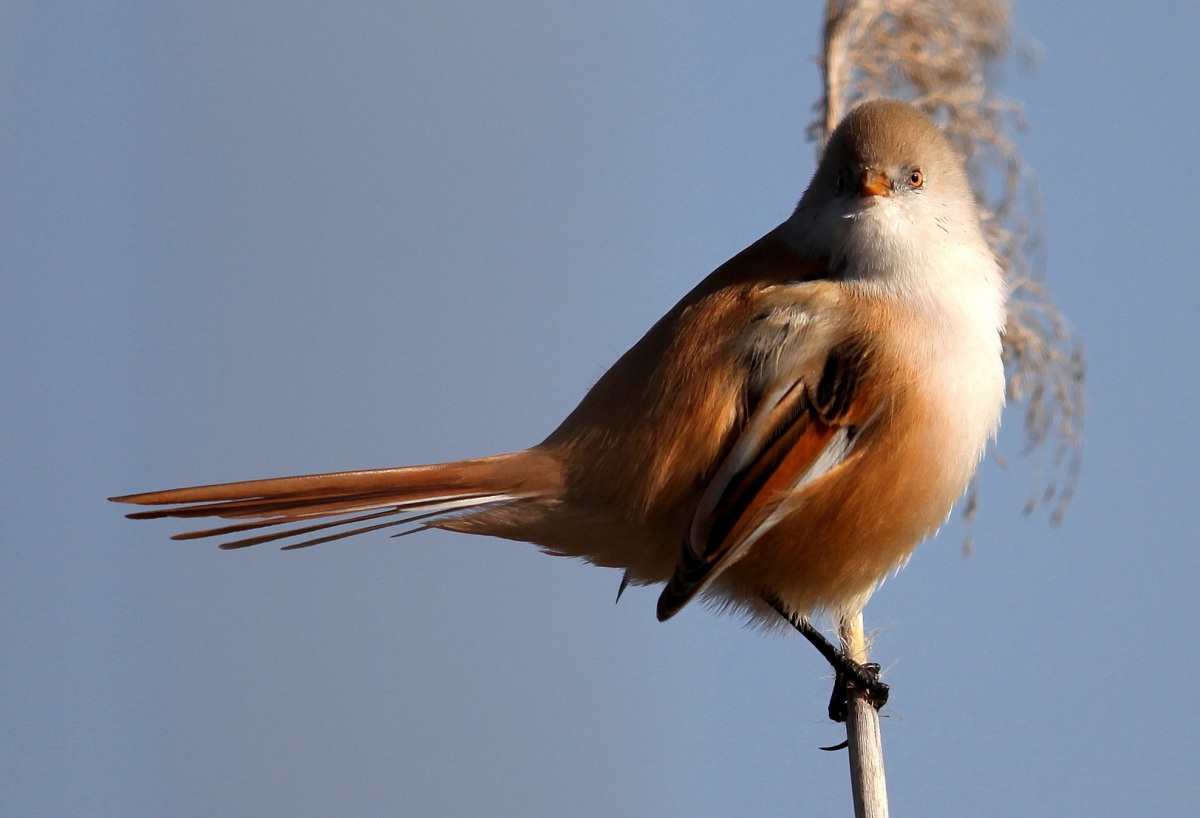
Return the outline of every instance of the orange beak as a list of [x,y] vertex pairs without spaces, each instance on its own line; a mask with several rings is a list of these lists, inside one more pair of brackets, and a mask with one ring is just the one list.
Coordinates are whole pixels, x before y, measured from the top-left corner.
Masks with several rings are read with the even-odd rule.
[[873,168],[867,168],[863,173],[860,185],[860,195],[865,198],[875,196],[887,196],[894,190],[887,177],[881,172]]

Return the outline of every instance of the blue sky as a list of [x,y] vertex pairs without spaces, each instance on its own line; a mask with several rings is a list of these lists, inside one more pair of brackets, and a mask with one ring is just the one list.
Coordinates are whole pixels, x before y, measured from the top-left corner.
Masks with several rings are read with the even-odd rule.
[[[221,480],[454,459],[529,446],[553,428],[597,376],[694,282],[786,216],[812,173],[813,147],[803,137],[817,93],[817,9],[809,4],[358,3],[180,5],[12,2],[0,9],[0,449],[4,503],[0,511],[0,812],[7,815],[787,815],[847,812],[846,758],[815,749],[840,737],[823,716],[829,681],[818,656],[797,638],[764,637],[698,608],[660,626],[651,589],[633,589],[614,607],[619,576],[514,544],[435,532],[399,541],[376,535],[295,553],[167,542],[175,524],[132,524],[102,498],[115,493]],[[1020,514],[1032,478],[1013,410],[1000,437],[1009,468],[987,463],[973,555],[962,556],[963,526],[953,522],[874,597],[866,616],[894,693],[883,726],[893,812],[928,815],[1192,814],[1199,796],[1200,728],[1188,684],[1200,675],[1197,642],[1200,511],[1196,502],[1200,283],[1197,12],[1191,3],[1019,4],[1016,30],[1042,46],[1036,69],[1007,68],[1001,90],[1023,102],[1031,128],[1019,140],[1036,173],[1049,225],[1047,272],[1052,292],[1086,343],[1089,366],[1088,452],[1077,498],[1060,528]]]

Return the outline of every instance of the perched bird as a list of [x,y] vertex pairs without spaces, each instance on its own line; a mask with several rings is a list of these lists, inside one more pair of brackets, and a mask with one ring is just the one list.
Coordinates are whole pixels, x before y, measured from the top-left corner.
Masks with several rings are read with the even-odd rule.
[[519,452],[443,464],[268,479],[112,497],[118,502],[168,507],[129,514],[133,519],[215,517],[238,521],[176,538],[239,535],[223,549],[301,537],[295,548],[406,523],[531,542],[545,551],[624,570],[623,586],[665,583],[656,611],[666,621],[697,596],[737,609],[757,622],[804,621],[811,612],[851,613],[860,609],[879,582],[940,526],[967,485],[998,426],[1005,395],[1001,348],[1005,290],[995,257],[985,241],[963,163],[932,121],[903,101],[880,99],[855,108],[833,132],[810,184],[791,217],[701,281],[600,378],[575,410],[540,444]]

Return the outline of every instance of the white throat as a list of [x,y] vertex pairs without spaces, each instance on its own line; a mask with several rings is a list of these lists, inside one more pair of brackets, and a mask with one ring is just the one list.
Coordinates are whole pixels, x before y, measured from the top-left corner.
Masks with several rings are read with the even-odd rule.
[[913,306],[928,305],[934,314],[947,310],[968,316],[994,333],[1003,328],[1005,291],[1002,274],[978,227],[973,202],[942,201],[912,194],[878,198],[868,205],[844,199],[810,204],[805,197],[782,228],[783,237],[797,252],[825,260],[832,274],[847,284],[884,297],[896,298]]

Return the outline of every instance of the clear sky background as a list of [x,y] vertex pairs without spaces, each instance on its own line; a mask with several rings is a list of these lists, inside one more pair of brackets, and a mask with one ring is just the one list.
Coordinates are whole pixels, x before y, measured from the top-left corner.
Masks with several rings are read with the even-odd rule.
[[[537,554],[531,546],[434,532],[398,541],[375,535],[295,553],[167,542],[179,525],[127,522],[105,496],[182,484],[455,459],[539,442],[615,358],[700,277],[786,217],[808,180],[815,153],[803,136],[817,95],[818,5],[798,2],[180,4],[13,2],[0,7],[0,815],[22,816],[426,816],[825,815],[849,813],[846,756],[819,752],[842,734],[824,718],[829,672],[800,638],[765,637],[697,607],[660,626],[651,589],[633,589],[614,607],[619,574]],[[1017,412],[1008,413],[1000,445],[1011,466],[986,465],[974,555],[962,556],[963,525],[954,522],[876,595],[866,614],[894,692],[882,727],[894,815],[1193,815],[1200,795],[1198,536],[1200,237],[1200,20],[1195,3],[1024,3],[1016,9],[1017,35],[1042,44],[1039,66],[1005,71],[1002,90],[1024,102],[1031,127],[1020,143],[1038,177],[1049,224],[1048,281],[1087,345],[1090,401],[1086,461],[1077,498],[1061,528],[1019,514],[1032,481]]]

